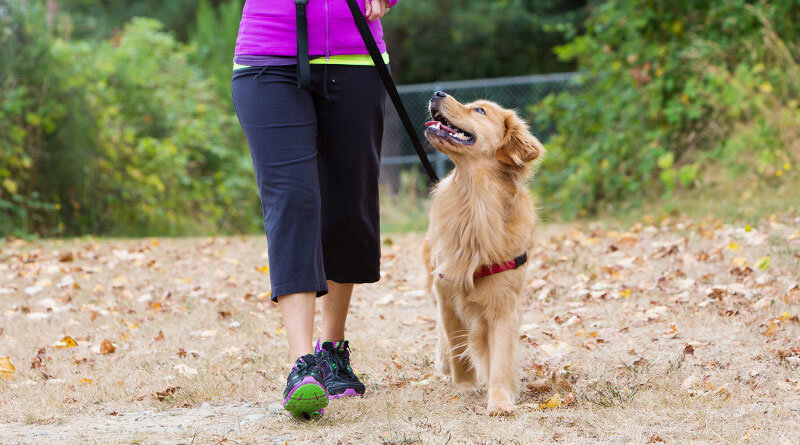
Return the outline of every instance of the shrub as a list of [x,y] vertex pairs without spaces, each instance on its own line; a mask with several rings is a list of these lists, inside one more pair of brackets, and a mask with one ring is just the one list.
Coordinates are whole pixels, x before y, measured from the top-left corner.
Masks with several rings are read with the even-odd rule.
[[755,162],[762,173],[774,172],[797,156],[798,90],[797,67],[800,7],[796,1],[754,1],[734,0],[656,2],[651,0],[615,1],[604,2],[591,8],[586,33],[556,51],[562,59],[579,61],[581,92],[552,95],[530,112],[541,125],[554,125],[558,134],[548,144],[549,153],[539,180],[553,207],[569,216],[613,208],[619,203],[654,195],[652,189],[670,193],[677,188],[691,187],[713,177],[711,166],[724,169],[727,176],[750,168]]
[[242,0],[229,0],[221,4],[216,9],[205,0],[201,0],[198,5],[196,17],[196,25],[191,37],[191,42],[195,48],[192,60],[209,74],[221,96],[229,99],[233,60],[239,25],[242,14]]
[[[46,235],[90,233],[124,235],[201,233],[211,231],[249,231],[259,227],[260,212],[246,143],[228,101],[221,100],[211,84],[189,60],[190,50],[164,31],[156,20],[134,19],[118,36],[106,41],[75,41],[41,33],[46,26],[21,38],[20,60],[41,56],[30,69],[36,74],[11,72],[11,90],[4,89],[2,121],[11,122],[10,138],[0,139],[0,149],[13,155],[0,180],[7,186],[12,180],[17,187],[5,188],[3,215],[0,228],[4,232],[15,230]],[[43,24],[40,2],[15,2],[15,16]],[[19,23],[18,29],[35,29]]]

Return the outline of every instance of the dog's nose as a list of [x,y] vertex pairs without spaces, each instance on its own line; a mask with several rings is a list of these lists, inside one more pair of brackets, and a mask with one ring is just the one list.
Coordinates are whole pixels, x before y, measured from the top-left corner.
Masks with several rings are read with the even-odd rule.
[[442,98],[447,97],[447,94],[445,92],[441,91],[437,91],[434,93],[434,97],[437,98]]

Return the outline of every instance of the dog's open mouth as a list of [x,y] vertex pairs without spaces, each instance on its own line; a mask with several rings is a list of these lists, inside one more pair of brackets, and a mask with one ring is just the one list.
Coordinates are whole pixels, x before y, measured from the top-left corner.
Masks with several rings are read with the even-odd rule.
[[451,124],[442,114],[435,110],[431,110],[432,114],[433,120],[426,123],[426,131],[432,132],[439,136],[447,138],[456,143],[467,145],[475,144],[475,137],[473,134],[466,131]]

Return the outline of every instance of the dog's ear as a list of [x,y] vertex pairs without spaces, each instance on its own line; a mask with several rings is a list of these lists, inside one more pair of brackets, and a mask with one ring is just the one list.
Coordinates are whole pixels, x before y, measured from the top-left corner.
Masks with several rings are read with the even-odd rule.
[[520,167],[541,157],[545,153],[545,148],[537,138],[531,134],[525,122],[521,119],[513,112],[509,112],[504,119],[504,134],[503,139],[500,145],[496,150],[495,155],[498,160],[506,164],[513,166]]

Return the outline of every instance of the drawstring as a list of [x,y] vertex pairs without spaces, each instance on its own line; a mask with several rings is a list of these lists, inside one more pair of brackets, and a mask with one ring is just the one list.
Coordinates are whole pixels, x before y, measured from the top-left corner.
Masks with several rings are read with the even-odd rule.
[[260,75],[261,75],[267,70],[268,66],[266,64],[259,72],[255,77],[254,79],[258,79]]

